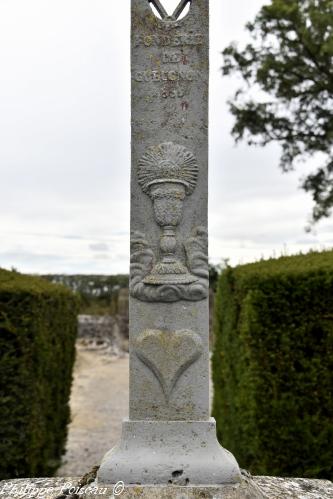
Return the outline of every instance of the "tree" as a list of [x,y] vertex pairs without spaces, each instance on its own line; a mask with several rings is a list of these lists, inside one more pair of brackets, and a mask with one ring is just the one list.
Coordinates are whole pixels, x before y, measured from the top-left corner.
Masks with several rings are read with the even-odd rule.
[[[270,0],[269,5],[263,6],[254,21],[246,26],[252,40],[242,51],[233,43],[223,51],[224,63],[222,70],[224,75],[240,74],[247,84],[237,91],[232,101],[229,102],[231,113],[236,117],[232,133],[236,140],[246,139],[248,144],[264,146],[275,141],[282,147],[280,165],[284,172],[293,170],[298,162],[316,156],[321,164],[317,169],[302,179],[302,188],[311,193],[314,201],[311,223],[314,223],[330,215],[333,204],[333,0]],[[261,89],[253,95],[252,89]]]

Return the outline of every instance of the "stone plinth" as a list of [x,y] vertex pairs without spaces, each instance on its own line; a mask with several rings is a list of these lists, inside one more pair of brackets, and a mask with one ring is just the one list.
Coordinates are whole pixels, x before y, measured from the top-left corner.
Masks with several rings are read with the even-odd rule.
[[116,486],[100,487],[97,491],[93,484],[79,485],[80,480],[76,478],[43,478],[11,480],[0,482],[0,497],[6,499],[30,498],[51,499],[69,499],[75,495],[84,499],[111,498],[119,497],[125,499],[263,499],[333,499],[333,485],[331,481],[303,479],[264,477],[253,477],[252,479],[244,478],[240,484],[217,486],[198,486],[194,487],[174,486],[154,486],[150,487],[132,486],[123,487],[120,483]]
[[[233,455],[219,445],[216,438],[215,420],[204,422],[177,421],[173,422],[151,421],[128,421],[123,423],[123,433],[120,445],[112,450],[105,456],[103,464],[98,476],[100,483],[114,483],[122,478],[126,483],[141,484],[163,484],[186,485],[195,483],[206,484],[225,483],[239,481],[239,469]],[[115,454],[116,459],[112,459]]]

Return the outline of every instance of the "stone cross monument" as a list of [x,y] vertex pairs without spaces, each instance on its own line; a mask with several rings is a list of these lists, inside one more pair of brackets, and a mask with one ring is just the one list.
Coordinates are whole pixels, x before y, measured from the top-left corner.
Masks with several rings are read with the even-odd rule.
[[[128,484],[220,484],[241,481],[240,471],[234,457],[217,443],[215,424],[209,413],[209,349],[207,219],[208,146],[209,0],[181,0],[174,13],[169,15],[160,0],[132,0],[131,62],[132,76],[132,148],[130,313],[130,400],[129,419],[124,421],[121,443],[104,457],[97,478],[98,482],[108,484],[121,480]],[[188,15],[180,19],[181,14],[190,2]],[[159,14],[160,18],[155,15],[151,3]]]

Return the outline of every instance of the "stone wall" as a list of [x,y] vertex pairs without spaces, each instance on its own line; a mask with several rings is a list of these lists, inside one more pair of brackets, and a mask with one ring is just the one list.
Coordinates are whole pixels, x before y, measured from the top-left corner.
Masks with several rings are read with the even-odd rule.
[[99,316],[91,315],[78,315],[78,341],[81,346],[92,348],[106,348],[115,353],[118,353],[122,351],[128,351],[128,320],[126,317],[118,315],[114,316],[106,315]]

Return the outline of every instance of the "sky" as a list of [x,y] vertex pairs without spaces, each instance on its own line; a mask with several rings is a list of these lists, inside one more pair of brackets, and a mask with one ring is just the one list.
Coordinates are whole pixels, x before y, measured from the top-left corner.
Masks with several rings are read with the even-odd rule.
[[[127,273],[129,268],[130,88],[130,0],[0,0],[0,267],[31,273],[106,274]],[[233,122],[226,103],[240,84],[240,80],[221,77],[222,49],[233,40],[243,44],[248,40],[244,27],[255,15],[265,2],[261,0],[210,0],[211,11],[210,140],[209,209],[209,253],[211,263],[220,264],[225,258],[235,265],[270,257],[333,247],[333,218],[322,221],[310,235],[304,231],[312,206],[311,196],[300,189],[300,177],[310,170],[310,165],[304,165],[294,173],[282,174],[279,168],[279,148],[275,145],[265,148],[250,148],[245,144],[235,145],[230,133]],[[164,5],[171,10],[178,0],[163,0]]]

